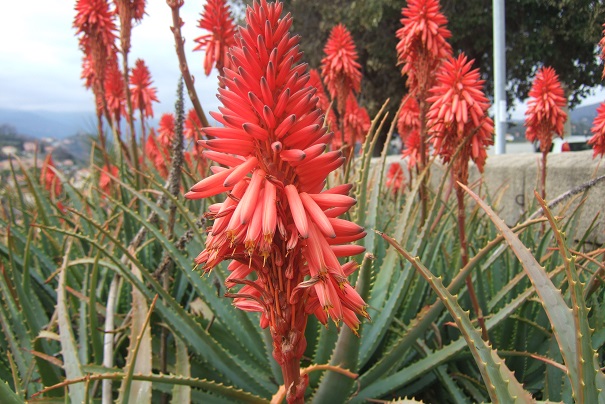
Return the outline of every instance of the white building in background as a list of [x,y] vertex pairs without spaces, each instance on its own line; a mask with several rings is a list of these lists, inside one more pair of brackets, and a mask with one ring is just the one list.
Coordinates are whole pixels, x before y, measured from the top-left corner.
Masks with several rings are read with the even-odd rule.
[[1,150],[4,155],[8,156],[12,155],[16,155],[18,150],[17,149],[16,147],[12,146],[3,146]]
[[24,142],[23,145],[24,152],[29,153],[34,153],[38,147],[37,142],[29,141],[28,142]]

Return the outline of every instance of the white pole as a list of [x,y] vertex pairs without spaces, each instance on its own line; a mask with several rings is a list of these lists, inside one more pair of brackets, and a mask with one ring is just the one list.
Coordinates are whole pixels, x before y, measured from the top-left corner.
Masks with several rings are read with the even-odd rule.
[[494,99],[495,121],[495,150],[496,154],[505,154],[506,150],[506,141],[505,136],[507,127],[506,122],[506,69],[505,46],[505,4],[504,0],[493,0],[493,31],[494,55],[493,59],[494,63]]

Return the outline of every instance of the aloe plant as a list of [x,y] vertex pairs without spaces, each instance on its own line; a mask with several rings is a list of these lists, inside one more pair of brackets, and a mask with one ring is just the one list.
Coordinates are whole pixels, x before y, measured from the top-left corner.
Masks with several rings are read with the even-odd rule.
[[[63,173],[49,165],[46,169],[56,177],[50,190],[35,166],[29,169],[16,158],[0,189],[0,327],[0,402],[44,401],[102,402],[283,402],[289,394],[279,365],[274,359],[273,334],[258,327],[260,315],[235,308],[224,284],[230,272],[225,262],[204,274],[193,262],[208,240],[209,217],[215,198],[187,200],[181,194],[195,184],[201,162],[188,163],[183,154],[184,95],[181,83],[175,108],[176,122],[167,179],[160,164],[137,172],[119,142],[93,150],[88,181],[76,188]],[[308,317],[304,336],[307,342],[300,364],[300,377],[309,383],[300,397],[309,402],[330,403],[378,400],[397,402],[514,402],[549,401],[605,402],[602,367],[605,338],[604,304],[602,299],[603,249],[590,249],[586,241],[590,231],[565,239],[583,213],[581,204],[574,210],[548,205],[539,196],[523,221],[509,229],[488,205],[497,203],[499,195],[477,194],[467,186],[466,227],[468,258],[461,255],[456,201],[449,199],[449,165],[435,190],[424,189],[434,160],[426,162],[409,189],[394,190],[386,186],[387,148],[398,118],[387,114],[388,100],[372,121],[360,153],[328,177],[330,188],[351,181],[357,205],[343,217],[365,227],[366,237],[356,242],[367,250],[356,258],[360,268],[348,281],[366,303],[371,321],[363,321],[358,330]],[[470,284],[485,318],[486,342],[480,334],[477,319],[467,311],[473,306]],[[177,1],[170,1],[180,57],[182,49]],[[371,158],[383,133],[387,140],[379,158]],[[192,77],[183,77],[191,93]],[[544,214],[531,214],[540,207]]]

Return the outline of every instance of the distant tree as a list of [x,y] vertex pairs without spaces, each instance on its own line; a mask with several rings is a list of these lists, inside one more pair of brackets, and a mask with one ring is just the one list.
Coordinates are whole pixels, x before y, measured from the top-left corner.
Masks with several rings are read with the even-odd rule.
[[[294,18],[292,31],[301,36],[300,46],[305,55],[304,60],[313,68],[319,68],[321,60],[324,56],[324,47],[332,28],[342,21],[352,34],[358,53],[363,75],[360,103],[367,108],[372,118],[387,98],[391,98],[391,110],[395,111],[405,90],[405,80],[401,76],[400,69],[396,67],[397,59],[395,48],[397,41],[395,34],[400,25],[402,2],[393,0],[369,0],[361,1],[339,0],[284,0],[284,9],[291,13]],[[244,4],[252,4],[251,0],[233,0],[237,10]]]
[[[508,0],[506,4],[506,57],[509,101],[526,98],[536,71],[540,66],[550,66],[554,68],[564,86],[572,107],[577,104],[595,87],[601,84],[601,75],[603,67],[598,57],[597,44],[601,38],[602,26],[605,21],[605,2],[601,0]],[[463,51],[474,60],[486,79],[487,91],[492,94],[493,81],[492,0],[449,0],[442,2],[443,10],[450,22],[449,27],[453,34],[451,42],[455,50]]]
[[0,125],[0,136],[7,136],[14,137],[17,135],[17,131],[15,127],[13,125],[7,124],[4,124]]
[[[597,44],[601,37],[602,25],[605,21],[605,0],[508,0],[506,4],[507,77],[509,85],[508,92],[509,101],[526,98],[535,72],[542,65],[552,66],[557,71],[574,106],[601,82],[602,66],[597,57]],[[351,32],[356,43],[364,76],[362,83],[361,101],[373,115],[385,100],[390,97],[392,101],[392,109],[396,109],[405,90],[404,81],[396,64],[396,43],[395,32],[400,27],[401,9],[406,5],[406,1],[388,0],[369,0],[361,1],[339,0],[284,0],[285,9],[293,14],[294,20],[293,31],[301,35],[301,48],[305,53],[305,59],[312,67],[317,68],[323,55],[323,48],[332,27],[342,21]],[[442,9],[449,21],[448,27],[452,33],[451,43],[455,51],[463,51],[474,60],[486,81],[486,93],[492,95],[493,46],[492,41],[492,0],[442,0]],[[241,10],[244,4],[250,4],[252,0],[232,0],[236,10]]]

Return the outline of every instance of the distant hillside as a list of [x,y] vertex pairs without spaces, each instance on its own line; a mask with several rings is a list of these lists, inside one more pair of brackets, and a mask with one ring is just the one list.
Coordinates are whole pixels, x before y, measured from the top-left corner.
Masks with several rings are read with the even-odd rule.
[[574,110],[570,112],[572,122],[583,121],[587,121],[592,123],[597,114],[596,111],[600,104],[596,103],[592,104],[575,108]]
[[[54,112],[41,110],[33,111],[28,111],[4,109],[0,109],[0,126],[5,125],[9,125],[15,128],[17,133],[37,138],[48,138],[63,139],[81,133],[96,133],[96,118],[93,112]],[[599,105],[599,103],[578,107],[570,113],[572,122],[588,131],[596,114],[596,110]],[[153,127],[157,127],[160,114],[146,123]],[[523,127],[523,121],[514,120],[510,122]],[[216,121],[210,117],[211,125],[217,125]],[[139,127],[135,125],[137,132]]]
[[55,112],[39,110],[37,111],[28,111],[4,109],[0,109],[0,125],[7,124],[13,126],[18,133],[31,136],[38,138],[65,138],[83,132],[94,133],[95,129],[95,117],[94,113],[80,112]]

